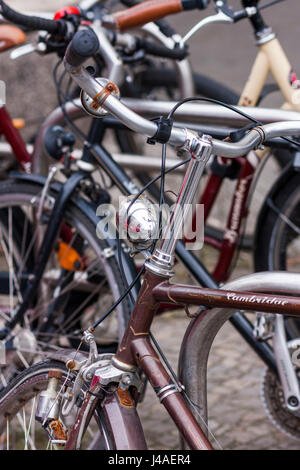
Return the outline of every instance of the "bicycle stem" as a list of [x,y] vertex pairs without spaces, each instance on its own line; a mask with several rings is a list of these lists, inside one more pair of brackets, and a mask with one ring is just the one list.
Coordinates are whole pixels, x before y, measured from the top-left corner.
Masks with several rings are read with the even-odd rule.
[[189,206],[194,200],[201,176],[208,161],[212,153],[211,137],[204,135],[198,138],[188,133],[189,139],[190,150],[192,157],[185,174],[172,216],[165,231],[159,248],[155,252],[153,256],[147,261],[145,265],[147,269],[153,273],[167,278],[173,276],[174,256],[176,243],[182,234],[182,230],[189,212]]

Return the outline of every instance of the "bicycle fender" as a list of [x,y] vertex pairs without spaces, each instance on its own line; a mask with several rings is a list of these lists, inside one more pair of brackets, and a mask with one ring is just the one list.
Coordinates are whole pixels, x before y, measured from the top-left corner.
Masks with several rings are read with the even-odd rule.
[[267,214],[270,210],[270,207],[268,203],[269,199],[273,200],[273,199],[281,190],[295,175],[295,174],[299,173],[299,169],[295,165],[297,162],[296,158],[294,165],[294,161],[289,164],[284,168],[275,182],[269,191],[262,205],[257,218],[255,227],[254,236],[254,250],[256,249],[260,231],[264,224],[265,219]]

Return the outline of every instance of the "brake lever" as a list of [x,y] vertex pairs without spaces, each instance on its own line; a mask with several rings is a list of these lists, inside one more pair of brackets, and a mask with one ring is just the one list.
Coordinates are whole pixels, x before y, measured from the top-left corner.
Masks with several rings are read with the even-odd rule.
[[184,44],[197,32],[203,27],[209,24],[218,23],[236,23],[242,19],[251,17],[257,13],[257,7],[248,7],[244,9],[238,10],[234,10],[227,6],[226,2],[222,0],[218,0],[216,3],[216,7],[217,13],[203,19],[190,30],[185,36],[182,41],[182,44]]
[[28,44],[24,45],[14,49],[10,54],[10,59],[12,60],[16,60],[24,56],[36,51],[37,49],[36,45],[32,44]]
[[220,9],[219,9],[217,13],[217,14],[209,16],[203,19],[192,28],[183,38],[181,42],[183,45],[195,34],[202,28],[207,25],[217,23],[233,23],[234,21],[232,17],[225,13]]

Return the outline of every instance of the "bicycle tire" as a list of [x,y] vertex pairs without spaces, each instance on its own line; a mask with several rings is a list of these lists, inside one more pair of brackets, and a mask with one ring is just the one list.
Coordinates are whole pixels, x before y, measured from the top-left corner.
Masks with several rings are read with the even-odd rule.
[[[295,237],[297,234],[293,229],[293,225],[288,225],[286,221],[289,220],[294,224],[295,228],[300,225],[300,221],[299,217],[300,211],[300,174],[296,173],[285,185],[281,187],[273,198],[272,205],[264,215],[264,223],[259,226],[257,230],[254,254],[254,265],[256,271],[290,270],[292,260],[289,253],[294,256],[291,250],[296,242]],[[285,320],[287,332],[290,338],[300,337],[300,320],[289,317]]]
[[[61,335],[65,331],[69,331],[71,347],[76,347],[79,341],[74,339],[71,333],[76,327],[84,328],[93,324],[94,314],[101,317],[101,308],[107,308],[122,295],[126,288],[118,265],[114,256],[105,257],[105,250],[110,249],[107,239],[100,240],[97,236],[97,228],[86,214],[82,212],[76,201],[72,200],[68,205],[65,212],[64,219],[84,239],[86,256],[90,253],[95,256],[92,263],[85,272],[74,278],[68,290],[61,294],[62,299],[67,298],[67,303],[63,305],[65,316],[65,327],[59,327]],[[34,199],[39,197],[42,189],[40,185],[14,181],[8,181],[0,184],[0,225],[3,226],[3,215],[12,207],[18,208],[18,215],[23,206],[27,202],[27,207]],[[101,351],[114,352],[120,339],[123,334],[130,315],[130,304],[126,298],[117,309],[117,314],[112,327],[108,326],[108,330],[103,329],[98,342]],[[43,280],[43,293],[47,293],[49,297],[48,302],[44,301],[39,308],[42,312],[53,302],[52,298],[53,286],[57,285],[57,274],[54,269],[46,271]],[[113,340],[104,338],[105,332],[111,337],[115,327],[117,336]],[[77,310],[76,316],[72,318],[74,304]],[[56,334],[55,325],[50,325],[53,331],[52,336]],[[55,193],[50,190],[49,195],[55,198]],[[56,253],[53,253],[53,259],[57,257]],[[85,275],[85,281],[84,285],[82,279]],[[75,304],[80,300],[83,304]],[[30,324],[35,325],[36,320]],[[101,338],[103,333],[103,343]]]

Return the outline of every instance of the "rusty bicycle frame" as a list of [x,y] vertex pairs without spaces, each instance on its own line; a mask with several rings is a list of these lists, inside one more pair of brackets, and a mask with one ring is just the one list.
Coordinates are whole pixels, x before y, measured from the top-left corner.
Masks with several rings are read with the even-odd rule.
[[[198,305],[209,314],[211,308],[216,307],[227,309],[257,311],[287,315],[300,316],[300,296],[296,297],[276,295],[274,285],[265,282],[272,273],[266,273],[259,290],[266,286],[266,292],[257,292],[251,289],[243,291],[206,289],[195,286],[171,284],[170,279],[175,275],[173,270],[176,243],[182,234],[182,227],[186,220],[189,212],[186,207],[194,201],[198,185],[206,165],[212,154],[235,159],[255,148],[259,148],[269,138],[300,134],[300,121],[268,124],[254,128],[237,143],[222,142],[205,135],[200,136],[187,129],[171,127],[167,141],[176,148],[188,152],[191,156],[172,215],[165,228],[162,239],[153,254],[148,253],[145,265],[146,273],[128,324],[115,356],[112,357],[110,366],[105,367],[105,372],[100,368],[94,372],[90,387],[91,394],[87,395],[79,416],[68,437],[66,449],[75,448],[82,428],[91,417],[100,396],[96,394],[103,389],[103,372],[107,386],[111,382],[119,382],[119,386],[115,393],[104,398],[102,408],[110,425],[116,448],[131,449],[146,449],[146,444],[136,409],[135,397],[130,387],[121,387],[121,381],[114,376],[109,376],[109,368],[115,373],[135,373],[137,369],[142,370],[162,403],[175,423],[184,440],[191,449],[211,449],[213,448],[185,400],[182,386],[171,378],[150,341],[150,330],[152,322],[161,302],[166,302],[184,308],[188,305]],[[86,57],[82,54],[81,41],[92,44],[96,51],[98,46],[95,34],[91,29],[76,34],[68,48],[64,61],[65,68],[79,86],[96,102],[103,91],[103,87],[90,75],[82,65]],[[160,139],[160,129],[158,125],[141,117],[110,94],[102,105],[106,110],[123,123],[136,132],[156,140]],[[188,343],[193,331],[192,327],[183,340]],[[291,273],[281,273],[283,277],[289,278]]]
[[[192,413],[182,393],[182,389],[173,380],[162,363],[150,340],[150,329],[155,315],[161,302],[169,303],[183,309],[190,305],[203,306],[202,314],[196,316],[186,333],[182,347],[184,349],[199,329],[199,322],[203,321],[203,317],[209,317],[212,308],[217,307],[234,311],[238,309],[257,311],[300,317],[300,296],[296,297],[257,292],[206,289],[190,285],[173,284],[163,276],[155,274],[147,268],[143,284],[124,336],[117,353],[113,360],[113,365],[124,372],[142,370],[160,401],[170,415],[186,443],[190,449],[211,450],[212,446],[196,418]],[[136,450],[146,449],[146,443],[140,421],[137,413],[133,390],[122,391],[119,387],[114,396],[107,396],[102,405],[106,416],[111,426],[111,430],[116,448]],[[71,431],[65,448],[70,450],[75,448],[80,428],[79,422],[85,419],[86,408],[90,400],[95,400],[91,410],[95,409],[97,402],[94,397],[88,394],[76,425]],[[99,379],[96,372],[90,388],[91,393],[98,391]],[[203,416],[206,420],[206,402],[204,396],[201,403],[203,410]],[[266,281],[272,273],[262,273]],[[291,273],[279,273],[284,277],[288,278]],[[276,288],[268,286],[269,291]],[[209,334],[208,328],[203,333]],[[207,391],[205,387],[203,394]]]
[[[244,292],[237,292],[206,289],[195,286],[173,284],[159,276],[147,271],[144,280],[143,285],[127,329],[114,360],[114,364],[126,370],[137,367],[143,371],[160,400],[174,421],[184,439],[191,449],[211,449],[211,445],[187,405],[178,388],[166,371],[150,341],[149,334],[152,322],[160,302],[168,302],[183,308],[187,305],[204,305],[211,308],[216,307],[235,309],[252,310],[255,304],[255,311],[260,311],[288,315],[300,316],[300,299],[295,297]],[[209,309],[204,313],[209,316]],[[93,386],[97,383],[96,379]]]

